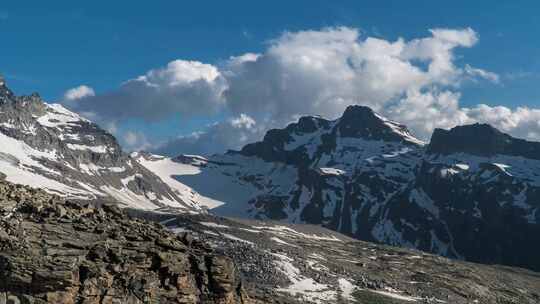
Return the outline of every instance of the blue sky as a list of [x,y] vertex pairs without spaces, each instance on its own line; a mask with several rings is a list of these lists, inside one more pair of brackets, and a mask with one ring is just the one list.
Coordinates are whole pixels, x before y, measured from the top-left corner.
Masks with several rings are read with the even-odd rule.
[[[0,70],[16,93],[25,94],[37,91],[48,101],[60,100],[67,89],[83,84],[92,87],[97,94],[117,89],[123,82],[165,65],[175,59],[192,60],[219,66],[230,57],[250,52],[263,53],[268,48],[270,40],[278,38],[284,31],[293,32],[343,26],[359,29],[361,37],[370,36],[394,42],[399,36],[408,40],[429,36],[428,30],[434,28],[471,28],[477,33],[479,40],[473,47],[455,49],[455,64],[465,64],[498,74],[500,82],[474,81],[462,85],[459,90],[461,95],[460,104],[465,107],[483,103],[493,106],[502,105],[512,108],[519,106],[540,107],[540,91],[538,87],[540,64],[540,21],[537,14],[540,9],[540,3],[536,1],[373,1],[312,1],[84,1],[10,1],[0,4],[0,33],[2,40],[0,47]],[[199,130],[211,123],[228,117],[227,110],[188,116],[178,113],[150,122],[135,118],[122,121],[119,127],[123,130],[131,129],[139,131],[147,137],[163,139]]]

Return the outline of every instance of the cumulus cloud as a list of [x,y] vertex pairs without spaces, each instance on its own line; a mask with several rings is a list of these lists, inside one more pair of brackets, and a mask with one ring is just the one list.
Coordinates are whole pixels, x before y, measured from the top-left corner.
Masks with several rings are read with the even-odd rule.
[[112,120],[121,121],[127,119],[140,119],[155,122],[169,117],[173,114],[181,114],[187,116],[202,114],[207,114],[217,111],[223,105],[222,92],[226,88],[226,84],[220,72],[215,66],[195,61],[174,60],[164,67],[152,70],[143,75],[125,82],[116,90],[102,94],[85,96],[70,104],[74,110],[85,113],[99,120],[108,121]]
[[487,123],[505,132],[515,136],[531,140],[540,140],[540,109],[533,109],[526,107],[520,107],[513,109],[503,106],[490,106],[483,103],[470,108],[459,106],[460,93],[449,91],[439,91],[431,90],[423,92],[413,91],[408,92],[407,96],[394,106],[385,109],[383,113],[392,118],[410,127],[419,138],[428,139],[434,128],[443,128],[447,129],[459,125],[477,123]]
[[501,106],[492,107],[484,104],[480,104],[473,108],[464,110],[471,119],[472,120],[491,124],[496,127],[505,132],[513,134],[527,139],[540,141],[540,109],[533,109],[526,107],[519,107],[515,109],[511,109],[507,107]]
[[91,97],[95,96],[95,92],[91,87],[84,85],[80,85],[80,86],[67,90],[64,94],[64,101],[74,101],[82,98]]
[[457,87],[464,81],[474,78],[496,79],[496,74],[468,65],[464,68],[456,67],[454,63],[454,50],[459,47],[472,47],[478,40],[477,34],[470,28],[457,30],[443,29],[432,29],[429,37],[407,41],[400,39],[393,41],[370,37],[361,40],[358,30],[344,27],[314,31],[288,32],[272,41],[267,51],[239,65],[236,59],[226,74],[228,88],[225,93],[229,108],[236,113],[247,113],[254,116],[266,115],[277,121],[287,121],[299,113],[310,114],[320,114],[330,117],[337,117],[349,104],[358,104],[367,105],[381,111],[401,97],[415,91],[436,86],[442,87],[449,86]]
[[425,37],[409,40],[400,38],[393,41],[371,37],[363,37],[356,28],[337,27],[318,30],[286,32],[269,42],[267,49],[259,54],[251,53],[231,57],[219,66],[193,61],[176,60],[163,67],[126,82],[115,91],[77,99],[74,109],[110,120],[137,119],[157,121],[176,112],[186,119],[198,115],[207,115],[219,111],[230,114],[232,118],[210,125],[198,132],[176,138],[161,146],[160,151],[170,154],[185,153],[208,153],[221,152],[226,149],[236,149],[248,142],[260,139],[267,129],[282,126],[301,115],[321,115],[330,119],[338,117],[348,105],[356,104],[369,106],[390,118],[406,124],[422,139],[428,139],[433,129],[438,127],[447,128],[462,124],[480,121],[490,123],[506,132],[531,139],[540,139],[539,110],[522,107],[515,109],[482,105],[465,108],[460,105],[461,89],[463,83],[485,81],[497,83],[501,80],[496,73],[466,64],[458,64],[456,52],[459,48],[471,48],[478,42],[479,36],[472,28],[454,29],[431,29]]

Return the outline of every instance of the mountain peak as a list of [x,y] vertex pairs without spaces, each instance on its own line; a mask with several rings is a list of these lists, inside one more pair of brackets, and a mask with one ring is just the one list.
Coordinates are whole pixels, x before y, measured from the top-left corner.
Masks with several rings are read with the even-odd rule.
[[0,101],[4,101],[14,96],[14,95],[11,90],[7,87],[7,84],[4,77],[0,74]]
[[375,112],[369,107],[365,106],[357,105],[349,105],[345,110],[342,116],[342,118],[349,117],[357,117],[361,116],[365,117],[372,116],[376,116]]
[[488,124],[475,123],[470,125],[458,126],[449,130],[439,129],[435,129],[430,143],[428,147],[428,153],[435,153],[447,154],[456,153],[468,153],[483,156],[491,156],[499,154],[514,156],[520,156],[532,159],[540,159],[540,143],[516,138],[502,132]]
[[412,136],[405,126],[385,118],[366,106],[350,105],[344,112],[341,118],[332,121],[316,116],[302,116],[297,122],[293,123],[282,129],[272,129],[267,132],[262,141],[246,145],[242,149],[240,153],[247,156],[257,156],[267,160],[289,162],[301,162],[310,159],[317,150],[323,151],[335,146],[337,138],[354,138],[373,141],[395,142],[410,145],[420,146],[424,143]]
[[341,137],[360,137],[366,139],[389,141],[396,141],[411,144],[421,145],[424,143],[412,136],[407,127],[396,122],[390,120],[378,114],[369,107],[356,105],[352,105],[347,107],[343,115],[339,120],[338,125]]

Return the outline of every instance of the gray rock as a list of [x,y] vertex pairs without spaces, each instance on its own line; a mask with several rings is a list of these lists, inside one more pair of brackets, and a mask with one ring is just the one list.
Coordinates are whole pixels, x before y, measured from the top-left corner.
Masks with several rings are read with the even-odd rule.
[[[249,299],[236,272],[234,263],[228,258],[216,254],[195,242],[183,242],[161,226],[141,220],[131,218],[115,205],[105,205],[101,208],[94,208],[69,201],[42,191],[0,181],[0,299],[3,303],[26,303],[257,303]],[[11,198],[18,202],[13,205]]]

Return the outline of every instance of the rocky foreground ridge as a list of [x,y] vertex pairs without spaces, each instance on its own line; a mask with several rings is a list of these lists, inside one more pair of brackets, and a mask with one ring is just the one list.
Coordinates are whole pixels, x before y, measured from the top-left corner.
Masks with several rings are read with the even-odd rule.
[[167,231],[160,225],[128,217],[117,206],[107,205],[97,208],[90,205],[79,205],[42,191],[23,186],[0,181],[0,303],[224,303],[250,303],[231,259],[214,253],[210,247],[184,233],[175,235]]

